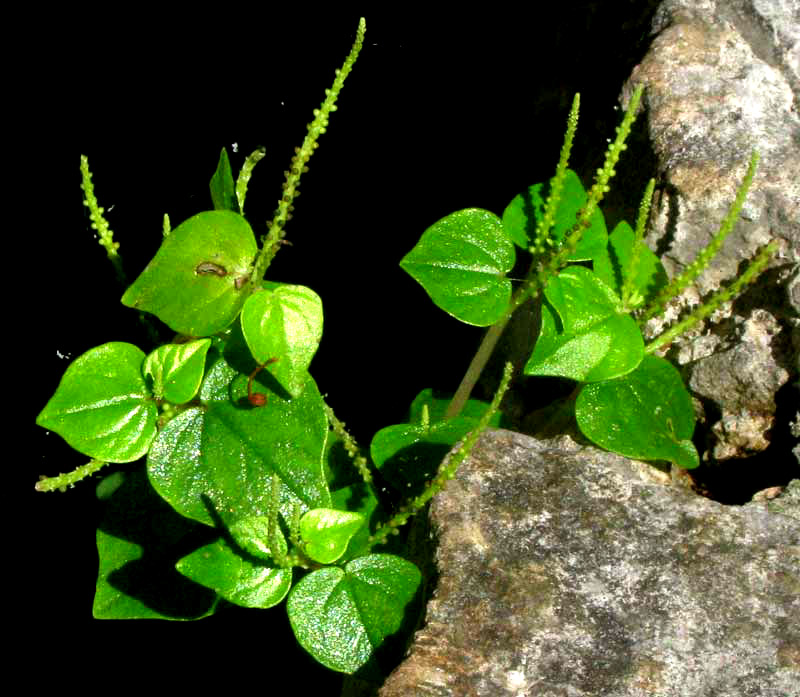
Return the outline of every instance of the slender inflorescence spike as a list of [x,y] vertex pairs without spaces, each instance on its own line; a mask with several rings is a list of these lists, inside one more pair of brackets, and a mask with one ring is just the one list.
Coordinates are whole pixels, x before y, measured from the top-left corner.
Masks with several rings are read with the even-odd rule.
[[235,190],[240,212],[244,215],[244,206],[248,184],[255,166],[265,155],[267,151],[263,148],[259,148],[248,156],[243,164],[237,179]]
[[329,405],[325,404],[324,405],[328,419],[335,434],[342,439],[343,444],[348,455],[351,459],[358,470],[364,482],[368,484],[372,483],[372,475],[369,468],[367,459],[362,455],[358,446],[354,439],[345,429],[345,424],[338,419]]
[[336,76],[331,88],[326,91],[326,97],[321,106],[313,112],[314,118],[307,128],[307,134],[301,146],[297,148],[289,169],[285,173],[286,180],[283,186],[283,194],[278,204],[277,210],[264,239],[263,247],[257,258],[252,276],[253,282],[259,282],[277,252],[285,235],[284,227],[290,216],[291,205],[299,194],[298,187],[301,175],[306,169],[307,164],[317,146],[319,137],[325,132],[329,122],[329,114],[336,110],[336,100],[362,48],[365,31],[365,20],[361,18],[353,46],[341,69],[336,69]]
[[118,253],[119,243],[114,241],[112,231],[108,223],[103,216],[104,209],[100,207],[94,193],[88,161],[86,155],[81,155],[80,166],[82,178],[81,188],[84,192],[84,204],[89,210],[92,229],[97,231],[99,244],[105,249],[108,257],[112,263],[120,283],[125,283],[125,276],[122,266],[121,259]]
[[682,293],[700,274],[706,268],[717,253],[736,222],[738,218],[755,174],[759,159],[758,152],[753,152],[746,174],[729,211],[722,223],[717,233],[707,247],[703,249],[695,260],[687,266],[683,273],[676,277],[665,287],[658,294],[639,319],[640,324],[661,313],[669,301]]
[[588,194],[586,205],[579,211],[576,224],[568,234],[558,251],[551,257],[543,271],[545,278],[557,272],[566,264],[568,258],[574,251],[584,231],[589,227],[592,215],[606,193],[610,190],[609,183],[611,179],[616,173],[615,167],[621,154],[627,147],[625,143],[634,122],[643,90],[643,85],[638,85],[632,95],[620,126],[616,130],[616,137],[607,150],[603,167],[597,170],[594,184]]
[[627,309],[631,309],[643,301],[642,296],[634,296],[643,240],[655,185],[655,179],[651,178],[648,183],[639,208],[632,249],[629,270],[623,280],[622,297],[623,306]]
[[777,242],[773,241],[762,248],[752,260],[743,274],[734,281],[726,288],[719,290],[705,303],[697,308],[687,317],[674,325],[646,345],[645,352],[651,353],[672,342],[679,336],[710,315],[723,304],[737,297],[744,289],[750,283],[763,271],[772,255],[777,249]]
[[578,121],[580,101],[580,94],[576,93],[567,122],[567,127],[555,175],[552,179],[544,214],[537,225],[533,242],[529,249],[532,254],[540,254],[544,252],[547,246],[552,246],[553,242],[548,236],[555,222],[555,215],[561,196],[565,174],[568,166],[571,150]]
[[41,476],[39,480],[35,485],[35,489],[41,492],[59,490],[63,492],[69,487],[73,487],[76,483],[90,476],[109,463],[93,459],[84,465],[78,467],[70,473],[63,473],[56,476],[50,477]]

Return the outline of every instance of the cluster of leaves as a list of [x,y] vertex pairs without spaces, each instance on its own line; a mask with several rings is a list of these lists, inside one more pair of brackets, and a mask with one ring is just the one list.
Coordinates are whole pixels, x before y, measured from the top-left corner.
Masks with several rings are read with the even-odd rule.
[[[639,213],[636,230],[623,220],[609,233],[598,203],[604,194],[636,112],[642,88],[636,91],[592,189],[587,193],[576,173],[566,168],[577,119],[579,100],[575,99],[558,168],[551,182],[534,184],[511,201],[501,216],[475,207],[452,213],[430,226],[400,265],[421,284],[436,305],[464,323],[495,328],[486,337],[496,339],[513,311],[527,298],[542,295],[540,336],[532,338],[532,351],[523,369],[527,376],[556,376],[577,381],[577,388],[560,410],[570,410],[584,436],[601,447],[635,459],[669,461],[685,469],[699,466],[699,456],[692,442],[695,416],[691,398],[675,366],[653,353],[734,296],[764,268],[775,245],[766,245],[743,275],[670,330],[646,343],[641,332],[645,321],[658,313],[706,267],[736,220],[756,169],[756,154],[729,214],[711,244],[682,276],[669,283],[663,265],[642,240],[655,181],[650,182]],[[532,253],[530,271],[515,294],[508,276],[516,261],[515,246]]]
[[[451,477],[482,429],[496,418],[499,396],[492,405],[473,403],[462,418],[440,424],[444,405],[425,390],[412,405],[412,423],[380,432],[371,444],[372,459],[384,485],[411,499],[404,508],[379,496],[371,468],[325,402],[308,370],[323,333],[321,298],[309,287],[264,281],[261,275],[279,246],[297,182],[363,40],[363,19],[354,48],[313,122],[289,172],[278,213],[260,248],[243,211],[247,181],[260,151],[247,158],[236,184],[225,148],[209,185],[214,209],[196,214],[166,234],[155,256],[122,296],[122,304],[161,319],[175,337],[148,353],[129,343],[111,342],[89,350],[71,362],[56,391],[36,419],[38,424],[59,434],[71,447],[93,459],[73,473],[39,481],[38,490],[64,488],[108,463],[127,463],[146,457],[146,474],[116,472],[102,480],[97,495],[107,500],[106,515],[96,534],[100,565],[93,611],[96,618],[196,619],[212,614],[227,604],[266,609],[284,601],[297,641],[321,663],[338,672],[381,675],[380,657],[393,636],[404,638],[417,619],[422,579],[418,567],[400,555],[399,527]],[[94,197],[87,161],[82,157],[83,186],[94,225],[104,230],[100,241],[118,265],[117,245]],[[443,457],[459,439],[465,444],[446,464]]]

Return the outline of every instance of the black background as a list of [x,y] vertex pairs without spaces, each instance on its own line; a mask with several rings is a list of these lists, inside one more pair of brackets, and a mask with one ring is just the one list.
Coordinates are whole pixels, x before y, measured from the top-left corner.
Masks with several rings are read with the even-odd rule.
[[[32,33],[30,53],[46,55],[46,61],[25,68],[18,83],[23,121],[11,144],[21,165],[17,183],[25,221],[17,236],[25,246],[25,262],[12,275],[20,330],[9,335],[19,373],[30,385],[21,391],[25,456],[15,467],[24,507],[19,524],[26,562],[19,579],[28,601],[30,652],[49,662],[48,675],[76,670],[106,684],[147,685],[155,675],[164,687],[201,685],[211,674],[235,684],[258,684],[300,662],[292,677],[335,688],[329,673],[304,656],[285,632],[285,610],[235,612],[194,623],[96,621],[90,617],[97,563],[94,534],[98,513],[92,480],[64,494],[33,492],[36,476],[70,470],[87,460],[33,423],[72,358],[106,341],[129,341],[145,347],[134,313],[117,302],[122,293],[81,205],[79,154],[88,155],[98,198],[113,229],[129,277],[134,279],[159,247],[163,214],[169,213],[173,226],[211,205],[207,186],[222,147],[228,147],[236,173],[244,156],[261,145],[268,151],[251,180],[245,211],[258,237],[272,216],[290,157],[352,44],[359,14],[281,16],[242,14],[233,6],[204,15],[196,8],[179,22],[119,13],[66,37],[56,25]],[[413,396],[426,387],[454,391],[480,339],[481,330],[461,324],[438,309],[398,264],[428,226],[451,211],[477,206],[500,213],[517,192],[553,174],[572,96],[581,91],[582,111],[572,164],[588,182],[621,115],[615,110],[621,85],[646,47],[649,3],[615,2],[615,14],[596,10],[597,3],[577,2],[549,8],[547,17],[478,14],[440,17],[402,13],[367,14],[366,42],[301,186],[287,240],[268,272],[269,280],[308,285],[323,298],[325,336],[310,369],[327,401],[365,447],[376,430],[403,420]],[[639,191],[624,214],[632,220]]]

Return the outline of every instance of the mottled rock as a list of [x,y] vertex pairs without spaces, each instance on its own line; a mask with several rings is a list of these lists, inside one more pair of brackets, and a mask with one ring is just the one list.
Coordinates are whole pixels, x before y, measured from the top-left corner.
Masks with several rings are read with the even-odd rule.
[[[730,2],[707,0],[665,0],[655,14],[653,44],[625,87],[628,94],[636,84],[645,84],[645,117],[660,180],[647,243],[658,252],[670,276],[680,273],[710,241],[732,202],[754,149],[762,158],[739,221],[720,252],[692,290],[688,291],[669,308],[667,320],[701,301],[726,282],[740,275],[758,248],[774,238],[782,244],[768,271],[732,306],[725,307],[674,345],[669,356],[684,367],[686,382],[705,405],[715,437],[707,454],[717,461],[746,457],[767,449],[775,423],[776,393],[797,373],[800,344],[800,295],[798,291],[800,226],[800,4],[796,1],[737,0]],[[787,432],[788,422],[777,426]]]
[[784,697],[799,693],[800,669],[800,481],[793,482],[790,496],[767,491],[761,501],[745,506],[724,506],[670,485],[668,477],[651,466],[578,444],[566,436],[542,442],[510,431],[486,431],[457,475],[433,501],[430,517],[438,537],[436,560],[441,575],[423,627],[417,634],[409,656],[380,689],[381,697],[447,696],[508,697],[617,697],[655,695],[662,697]]

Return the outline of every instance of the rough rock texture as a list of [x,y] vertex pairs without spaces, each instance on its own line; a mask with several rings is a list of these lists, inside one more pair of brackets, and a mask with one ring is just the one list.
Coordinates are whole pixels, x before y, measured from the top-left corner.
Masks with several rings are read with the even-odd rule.
[[785,697],[798,694],[800,670],[800,481],[794,481],[782,496],[766,491],[762,501],[739,507],[721,505],[672,486],[657,469],[594,448],[579,446],[567,436],[545,442],[507,431],[488,431],[432,506],[431,519],[440,537],[436,557],[441,575],[422,630],[418,631],[410,656],[389,678],[379,693],[382,697],[446,696],[539,697],[657,696],[662,697]]
[[[669,319],[741,273],[758,248],[776,238],[782,245],[770,268],[745,295],[678,342],[669,355],[682,365],[689,387],[704,402],[715,438],[710,453],[716,461],[747,457],[767,448],[774,423],[777,391],[799,373],[800,340],[800,166],[800,3],[795,0],[665,0],[655,15],[652,47],[625,87],[626,95],[639,83],[645,83],[646,124],[660,179],[648,243],[658,252],[670,276],[681,272],[713,236],[734,198],[753,149],[761,154],[759,168],[739,221],[717,258],[699,280],[697,291],[689,291],[670,308]],[[788,433],[788,421],[778,426]]]

